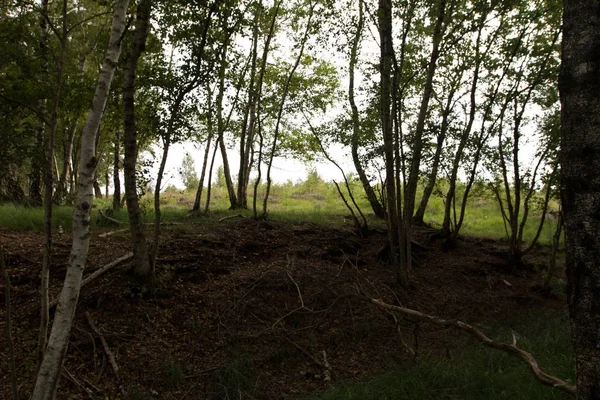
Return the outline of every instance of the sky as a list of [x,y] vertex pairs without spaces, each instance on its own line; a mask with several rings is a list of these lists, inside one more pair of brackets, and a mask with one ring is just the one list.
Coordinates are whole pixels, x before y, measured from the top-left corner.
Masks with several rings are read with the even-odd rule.
[[[297,182],[305,179],[309,170],[314,168],[325,181],[338,180],[342,179],[341,173],[334,165],[327,161],[314,163],[309,165],[296,160],[279,157],[275,157],[271,174],[274,183],[284,183],[288,181]],[[172,145],[170,149],[163,180],[163,191],[169,184],[181,189],[185,188],[183,182],[178,172],[185,154],[188,151],[195,161],[196,172],[200,177],[204,154],[204,147],[200,148],[189,141]],[[344,170],[346,174],[355,172],[350,156],[344,153],[344,149],[340,146],[330,149],[332,155]],[[228,154],[232,178],[236,180],[239,167],[239,156],[236,157],[235,150],[230,150]],[[222,165],[222,159],[219,151],[215,160],[215,166],[213,172],[213,182],[215,181],[217,168]],[[151,173],[155,177],[158,170],[158,163],[156,161]],[[156,155],[160,154],[162,149],[156,148]],[[266,165],[263,165],[263,178],[266,171]],[[257,176],[255,172],[250,176]]]

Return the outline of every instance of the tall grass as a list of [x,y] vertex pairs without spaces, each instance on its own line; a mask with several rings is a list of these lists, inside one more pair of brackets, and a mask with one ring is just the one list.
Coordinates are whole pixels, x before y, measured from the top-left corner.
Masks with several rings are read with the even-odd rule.
[[[535,380],[526,366],[514,357],[497,350],[485,348],[477,343],[460,352],[455,352],[454,360],[424,360],[413,366],[399,365],[393,366],[384,374],[378,376],[367,382],[341,382],[324,393],[312,398],[314,400],[392,400],[460,399],[471,400],[493,400],[497,399],[528,400],[572,399],[561,391],[544,386]],[[573,382],[574,378],[572,354],[570,344],[568,319],[564,316],[549,319],[536,317],[514,327],[520,335],[518,344],[532,353],[545,371]],[[512,336],[506,329],[498,336],[500,340],[511,341]]]
[[[15,231],[43,231],[44,211],[41,207],[28,207],[19,205],[7,204],[0,204],[0,229]],[[55,227],[62,226],[65,231],[71,231],[73,208],[69,206],[57,206],[53,208],[53,216],[52,220]]]

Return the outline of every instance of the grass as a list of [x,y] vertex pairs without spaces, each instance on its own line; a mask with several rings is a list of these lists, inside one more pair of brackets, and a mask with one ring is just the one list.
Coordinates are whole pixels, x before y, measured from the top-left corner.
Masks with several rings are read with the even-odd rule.
[[[378,376],[367,382],[344,382],[337,384],[328,391],[312,398],[312,400],[363,400],[408,399],[413,400],[438,399],[493,400],[497,399],[530,400],[571,399],[572,397],[556,389],[546,387],[537,382],[526,366],[518,359],[500,351],[486,348],[477,343],[455,354],[454,360],[447,361],[431,360],[424,360],[413,366],[392,366],[387,373]],[[513,329],[519,334],[519,346],[531,352],[546,372],[568,380],[572,383],[574,379],[572,354],[570,346],[569,326],[567,317],[542,318],[538,316],[516,325]],[[506,328],[498,335],[494,335],[500,340],[510,342],[512,336]]]
[[[311,222],[319,224],[337,226],[348,225],[350,214],[332,183],[326,183],[316,176],[310,176],[305,182],[279,184],[272,187],[268,209],[270,218],[287,221],[292,223]],[[252,215],[252,210],[227,210],[229,206],[227,193],[224,187],[213,186],[209,216],[198,216],[190,217],[189,212],[193,203],[195,193],[172,189],[163,193],[161,199],[162,221],[190,221],[196,219],[207,223],[210,219],[237,214]],[[477,190],[469,200],[461,233],[465,235],[501,239],[507,237],[499,207],[495,199],[484,189]],[[43,209],[5,204],[0,206],[0,229],[16,231],[41,231],[43,227]],[[443,216],[444,205],[441,196],[432,195],[430,199],[425,217],[425,221],[433,226],[440,226]],[[371,224],[382,223],[374,217],[359,182],[352,181],[351,184],[357,203]],[[62,226],[65,231],[71,231],[72,206],[54,207],[53,216],[53,227]],[[150,194],[141,199],[140,205],[144,222],[152,222],[154,217],[153,200]],[[533,239],[540,220],[540,216],[532,212],[525,229],[524,241]],[[556,223],[548,218],[539,240],[540,244],[546,245],[550,244]],[[94,206],[95,210],[111,208],[110,199],[95,199]],[[259,188],[257,205],[261,213],[265,187],[263,184]],[[126,222],[128,217],[125,209],[114,213],[113,218]],[[104,222],[94,210],[92,217],[92,226],[96,227]],[[252,208],[252,196],[247,202]],[[248,191],[252,194],[252,185]]]

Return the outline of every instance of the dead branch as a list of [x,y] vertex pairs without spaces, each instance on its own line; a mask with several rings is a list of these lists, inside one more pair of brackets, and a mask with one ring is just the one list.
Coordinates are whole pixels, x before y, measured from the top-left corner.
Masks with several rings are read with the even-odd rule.
[[452,327],[466,332],[484,345],[488,347],[503,351],[513,355],[520,359],[527,365],[534,376],[539,382],[547,386],[561,390],[573,396],[577,393],[576,387],[561,379],[548,374],[541,370],[536,360],[530,353],[519,348],[516,344],[516,339],[513,335],[513,344],[508,344],[495,341],[473,326],[457,320],[447,320],[425,314],[415,310],[389,304],[380,300],[357,295],[352,295],[362,300],[369,302],[383,309],[394,311],[414,318],[420,320],[446,327]]
[[236,215],[224,217],[220,219],[219,220],[218,222],[220,223],[225,221],[228,220],[232,219],[239,218],[245,219],[246,217],[240,214],[236,214]]
[[[127,254],[98,269],[91,274],[83,280],[81,284],[81,289],[95,279],[102,275],[113,268],[132,259],[133,257],[133,253],[127,253]],[[57,298],[50,303],[50,309],[54,308],[58,303],[59,298]]]
[[121,383],[118,371],[119,369],[114,356],[109,347],[103,334],[99,332],[94,323],[89,312],[85,312],[86,317],[89,325],[96,334],[100,339],[103,346],[105,352],[108,357],[114,373],[116,377],[119,388],[124,397],[126,397],[126,393]]
[[9,365],[11,376],[11,381],[12,395],[14,400],[18,400],[18,397],[15,357],[14,352],[14,345],[12,337],[11,316],[11,299],[10,295],[11,287],[9,276],[6,268],[3,249],[0,246],[0,267],[5,284],[5,295],[6,317],[6,328],[5,326],[9,357]]
[[129,230],[129,228],[123,228],[125,229],[121,229],[113,231],[103,233],[99,235],[97,235],[101,238],[108,237],[108,236],[112,236],[113,234],[125,232]]
[[98,210],[98,214],[103,218],[107,219],[107,220],[117,224],[120,225],[124,225],[125,223],[109,216],[102,212],[102,210]]

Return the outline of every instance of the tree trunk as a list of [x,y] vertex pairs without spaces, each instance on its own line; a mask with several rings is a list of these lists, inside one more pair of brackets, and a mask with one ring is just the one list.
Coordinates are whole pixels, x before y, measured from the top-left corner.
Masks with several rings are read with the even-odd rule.
[[415,133],[415,137],[413,145],[413,154],[409,172],[408,181],[404,194],[404,217],[405,223],[409,228],[413,217],[417,186],[419,178],[419,174],[423,144],[422,140],[429,103],[433,89],[433,80],[437,66],[437,61],[439,57],[439,46],[442,40],[443,34],[443,28],[445,16],[446,0],[441,0],[438,7],[438,14],[436,23],[432,40],[432,49],[428,66],[426,80],[423,91],[423,95],[420,106]]
[[171,141],[171,134],[173,122],[175,118],[172,113],[167,134],[163,142],[164,145],[159,170],[157,174],[156,183],[154,193],[154,209],[155,213],[153,241],[150,262],[150,266],[151,270],[155,270],[159,244],[160,234],[161,213],[160,204],[160,194],[161,186]]
[[113,197],[113,210],[121,209],[121,183],[119,173],[120,175],[120,141],[121,143],[120,131],[118,128],[115,133],[114,147],[113,176],[113,184],[114,188]]
[[253,144],[256,121],[256,107],[258,99],[258,93],[256,79],[256,74],[258,51],[259,18],[262,10],[262,0],[257,5],[253,25],[253,30],[251,54],[251,67],[248,99],[248,103],[245,109],[244,118],[240,140],[240,164],[238,174],[238,181],[237,196],[238,208],[247,208],[247,203],[248,171],[250,168],[250,158],[251,148]]
[[368,200],[375,215],[379,218],[385,218],[385,208],[379,201],[370,183],[359,158],[358,150],[361,133],[361,128],[358,109],[355,100],[354,91],[355,67],[357,60],[358,49],[361,39],[362,32],[364,28],[364,14],[362,1],[359,1],[359,18],[355,36],[352,45],[349,67],[349,79],[348,96],[352,114],[353,131],[352,135],[351,150],[353,162],[358,175]]
[[124,144],[125,156],[123,165],[124,169],[126,198],[134,256],[133,264],[135,273],[140,276],[152,278],[153,273],[149,260],[149,256],[137,193],[136,170],[136,165],[138,153],[137,140],[137,132],[135,118],[135,106],[134,102],[136,69],[138,61],[145,48],[146,39],[150,26],[150,13],[152,4],[152,0],[141,0],[137,9],[135,35],[131,50],[127,57],[124,72],[123,100],[124,116]]
[[57,186],[55,191],[53,200],[54,204],[59,205],[64,201],[65,196],[67,192],[67,184],[69,176],[72,170],[72,164],[71,164],[73,149],[75,132],[77,128],[77,123],[75,122],[73,128],[69,129],[69,133],[67,139],[63,143],[63,166],[60,175],[58,179]]
[[203,190],[204,183],[206,176],[206,172],[211,145],[212,136],[209,132],[206,142],[206,145],[200,177],[198,186],[192,211],[199,211],[200,207],[201,198]]
[[45,354],[37,375],[35,386],[31,400],[54,400],[56,396],[63,360],[67,350],[81,284],[82,276],[88,254],[90,234],[90,216],[94,176],[97,161],[95,157],[95,138],[108,94],[109,89],[120,52],[121,37],[124,29],[128,0],[115,0],[112,27],[109,42],[91,106],[82,134],[81,159],[78,196],[75,211],[73,217],[73,243],[65,280],[61,293]]
[[435,154],[434,154],[432,167],[418,208],[413,219],[413,223],[419,225],[424,225],[424,215],[431,195],[435,186],[442,152],[449,125],[449,116],[452,110],[453,105],[453,100],[456,88],[453,87],[450,92],[444,109],[442,113],[442,121],[439,134],[438,134]]
[[309,33],[314,10],[316,3],[311,3],[306,28],[302,39],[301,40],[301,46],[295,62],[288,76],[284,87],[281,101],[279,107],[275,128],[274,136],[268,163],[267,168],[267,173],[266,177],[267,181],[266,193],[263,202],[263,207],[262,216],[267,217],[267,210],[268,200],[272,183],[271,178],[271,171],[275,152],[279,135],[281,122],[285,104],[289,91],[290,84],[295,72],[299,65],[302,58]]
[[250,159],[246,168],[244,179],[246,187],[249,183],[250,170],[254,161],[254,151],[253,142],[257,132],[259,135],[259,152],[257,168],[258,170],[258,176],[253,189],[253,213],[255,220],[258,216],[257,209],[257,195],[258,187],[262,178],[261,164],[262,162],[264,138],[262,135],[261,117],[262,105],[262,89],[267,63],[268,56],[272,39],[275,33],[276,23],[279,13],[282,0],[278,0],[273,5],[273,15],[271,20],[268,34],[264,45],[259,76],[256,89],[256,112],[251,112],[251,118],[249,128],[251,130],[246,145],[246,154],[250,154]]
[[[58,110],[61,94],[63,75],[63,69],[67,40],[67,1],[63,0],[62,7],[62,31],[60,39],[60,47],[59,54],[56,61],[57,71],[57,75],[52,102],[52,107],[50,116],[47,148],[46,163],[44,173],[44,243],[43,262],[41,276],[41,309],[40,330],[38,344],[38,363],[41,363],[46,346],[49,320],[49,297],[48,293],[49,283],[49,273],[51,258],[52,236],[53,187],[54,179],[53,170],[55,158],[55,140],[58,118]],[[47,13],[47,2],[44,2],[46,9]]]
[[[193,208],[193,211],[199,211],[204,182],[206,175],[206,169],[210,153],[211,143],[213,135],[211,111],[212,107],[212,92],[209,84],[207,84],[207,107],[208,111],[207,118],[207,138],[205,151],[202,169],[198,187]],[[210,177],[212,173],[216,152],[216,147],[211,161],[209,175],[207,193],[207,204],[206,202],[205,213],[208,209],[211,187],[211,181]]]
[[[490,11],[482,13],[479,21],[477,38],[475,45],[475,67],[470,92],[469,119],[467,125],[463,131],[462,131],[458,147],[454,156],[449,182],[449,189],[445,197],[445,203],[444,214],[441,232],[442,236],[448,238],[451,236],[451,213],[452,205],[455,200],[456,185],[458,177],[458,172],[465,148],[469,139],[475,119],[477,103],[476,97],[479,78],[479,74],[482,62],[480,46],[482,36],[482,32],[485,25],[486,18]],[[485,121],[491,111],[491,107],[498,91],[503,78],[498,81],[495,92],[485,109],[483,121],[481,125],[481,132],[485,127]],[[491,38],[496,37],[502,24],[501,22],[499,26]],[[489,43],[488,49],[483,52],[486,53],[489,48],[494,42],[493,38]]]
[[600,399],[600,297],[598,293],[600,282],[600,168],[600,55],[600,2],[589,0],[564,0],[562,65],[559,83],[562,108],[561,117],[561,193],[564,215],[569,308],[577,377],[577,394],[579,400]]
[[94,192],[94,196],[97,198],[101,198],[103,197],[100,184],[99,183],[97,179],[95,179],[93,184]]
[[386,191],[388,243],[391,264],[396,269],[397,281],[403,286],[408,285],[408,271],[398,261],[398,222],[399,213],[396,195],[394,148],[394,139],[391,109],[391,70],[393,55],[392,30],[392,5],[391,0],[379,0],[379,7],[378,14],[381,49],[380,58],[380,113],[384,143],[386,179],[385,183]]

